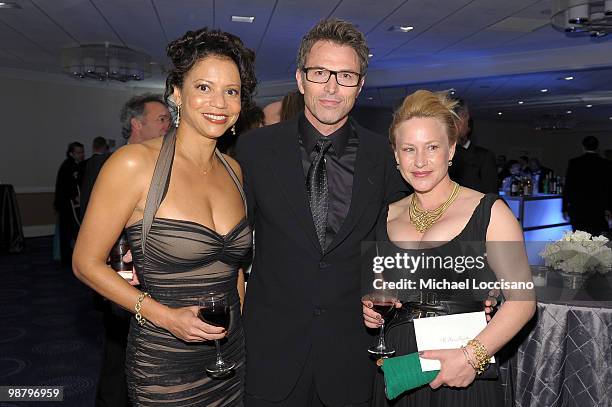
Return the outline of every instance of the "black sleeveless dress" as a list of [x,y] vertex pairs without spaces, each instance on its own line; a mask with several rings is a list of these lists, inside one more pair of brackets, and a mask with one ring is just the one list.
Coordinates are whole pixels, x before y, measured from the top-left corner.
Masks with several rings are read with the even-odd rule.
[[[198,297],[207,292],[227,292],[230,302],[230,324],[227,337],[222,340],[222,355],[237,363],[233,376],[222,380],[209,377],[204,368],[216,359],[214,341],[187,343],[175,337],[169,332],[148,322],[142,327],[132,317],[126,355],[126,372],[130,399],[135,406],[242,406],[245,356],[243,331],[237,287],[238,269],[250,253],[252,245],[252,232],[245,217],[225,236],[195,222],[154,217],[168,189],[174,155],[175,135],[170,133],[164,139],[147,198],[144,218],[126,229],[142,291],[147,291],[156,301],[173,308],[197,305]],[[246,208],[246,200],[241,184],[230,166],[219,152],[214,152],[230,175],[239,190]]]
[[[384,376],[379,368],[375,378],[372,407],[495,407],[504,405],[503,392],[500,382],[496,379],[478,379],[466,388],[457,388],[443,387],[433,390],[427,385],[406,392],[391,401],[386,398],[385,391]],[[419,250],[415,254],[450,256],[470,255],[474,256],[485,251],[486,234],[489,223],[492,206],[499,197],[495,194],[486,194],[480,201],[465,227],[455,238],[439,247]],[[418,351],[417,347],[413,322],[394,325],[394,321],[390,321],[386,333],[387,345],[396,350],[396,357]],[[437,297],[457,301],[464,301],[468,302],[477,298],[481,301],[486,298],[487,292],[481,291],[466,293],[459,293],[431,290],[426,292],[422,291],[412,290],[407,294],[411,297],[426,298],[434,293]],[[389,242],[387,227],[387,213],[385,210],[377,226],[376,235],[378,242]],[[407,311],[410,306],[410,302],[417,302],[415,298],[402,298],[400,294],[400,299],[404,305],[402,312]],[[437,273],[428,269],[428,273]]]

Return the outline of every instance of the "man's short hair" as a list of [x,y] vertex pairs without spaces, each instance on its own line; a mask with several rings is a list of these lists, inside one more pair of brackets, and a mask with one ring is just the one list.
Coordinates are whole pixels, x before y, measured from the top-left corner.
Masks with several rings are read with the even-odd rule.
[[353,24],[347,21],[334,18],[322,20],[309,31],[302,39],[297,57],[297,68],[301,69],[305,67],[306,59],[314,44],[319,41],[329,41],[336,44],[353,48],[357,54],[360,62],[360,74],[365,75],[367,71],[369,50],[364,34],[357,29]]
[[596,151],[599,145],[599,140],[594,136],[587,136],[582,140],[582,144],[585,150],[590,151]]
[[69,143],[67,148],[66,155],[68,157],[70,157],[70,154],[74,152],[76,148],[81,147],[79,148],[84,148],[84,145],[81,143],[76,141],[74,142]]
[[157,94],[148,93],[146,94],[138,95],[133,97],[127,101],[121,110],[120,114],[120,118],[122,129],[122,136],[127,140],[131,136],[132,130],[131,120],[134,118],[138,118],[142,116],[144,112],[146,103],[156,102],[166,106],[162,96]]
[[104,137],[98,136],[96,137],[95,137],[92,143],[92,146],[94,150],[98,150],[108,148],[108,144],[106,139]]

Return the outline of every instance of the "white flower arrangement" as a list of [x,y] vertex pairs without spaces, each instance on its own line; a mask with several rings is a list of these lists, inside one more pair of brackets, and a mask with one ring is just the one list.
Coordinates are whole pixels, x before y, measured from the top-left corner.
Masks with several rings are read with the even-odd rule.
[[597,272],[604,274],[608,272],[612,266],[612,248],[606,246],[609,241],[605,236],[593,236],[587,232],[581,231],[569,232],[568,230],[560,240],[549,243],[539,255],[543,257],[546,265],[566,272],[575,273],[586,273]]

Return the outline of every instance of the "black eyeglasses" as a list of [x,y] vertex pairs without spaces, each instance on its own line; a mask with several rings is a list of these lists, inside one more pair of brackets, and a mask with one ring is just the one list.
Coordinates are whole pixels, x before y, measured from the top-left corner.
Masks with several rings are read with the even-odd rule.
[[338,84],[345,87],[358,87],[362,74],[350,71],[335,71],[318,67],[305,67],[301,70],[306,74],[306,78],[309,82],[318,83],[327,83],[332,75],[334,75]]

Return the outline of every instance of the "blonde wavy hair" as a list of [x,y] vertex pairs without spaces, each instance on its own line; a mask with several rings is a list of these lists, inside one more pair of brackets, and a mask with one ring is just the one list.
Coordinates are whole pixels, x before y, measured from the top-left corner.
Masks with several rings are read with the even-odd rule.
[[396,131],[398,126],[405,121],[415,118],[432,118],[438,120],[445,127],[448,137],[449,145],[456,143],[458,136],[458,125],[461,118],[456,112],[459,102],[451,97],[447,92],[433,92],[426,90],[419,90],[406,97],[400,107],[395,111],[389,133],[389,141],[395,150],[396,144]]

